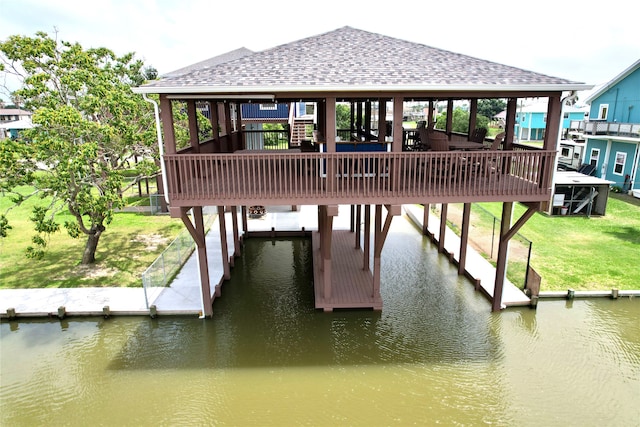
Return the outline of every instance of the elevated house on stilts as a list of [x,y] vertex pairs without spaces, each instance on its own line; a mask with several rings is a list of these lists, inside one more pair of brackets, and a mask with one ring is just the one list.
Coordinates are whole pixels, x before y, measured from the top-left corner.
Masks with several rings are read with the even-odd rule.
[[[503,209],[492,310],[500,310],[509,239],[537,211],[546,209],[551,198],[563,99],[590,86],[348,27],[342,28],[266,50],[187,68],[184,73],[174,73],[135,89],[136,93],[159,95],[159,112],[164,143],[163,163],[170,214],[181,218],[197,244],[205,316],[212,316],[212,301],[220,292],[220,284],[209,285],[202,206],[218,206],[225,280],[230,277],[224,210],[231,211],[236,253],[239,249],[238,214],[246,231],[247,207],[270,205],[317,205],[318,229],[314,234],[314,258],[316,306],[328,310],[339,307],[380,307],[380,258],[393,216],[400,215],[402,204],[442,204],[442,223],[446,223],[446,204],[464,202],[459,269],[463,274],[471,202],[503,202]],[[285,103],[291,105],[288,132],[295,136],[286,147],[271,150],[268,144],[248,146],[241,112],[243,104],[271,105]],[[548,110],[543,150],[514,147],[513,132],[518,98],[548,98]],[[478,99],[507,99],[507,113],[504,139],[497,149],[474,149],[478,143],[469,141],[474,133]],[[428,125],[432,124],[434,104],[444,101],[448,107],[447,122],[444,131],[428,130],[417,145],[403,131],[403,105],[409,102],[429,103]],[[364,221],[364,237],[355,226],[355,245],[359,249],[361,236],[364,244],[359,262],[343,256],[342,246],[354,244],[331,227],[340,204],[352,206],[353,222]],[[470,107],[469,133],[463,135],[452,132],[453,102],[467,99]],[[183,146],[177,145],[173,110],[184,109],[188,118],[189,141]],[[336,129],[336,105],[345,102],[351,107],[350,129]],[[315,105],[305,115],[306,137],[300,137],[296,113],[300,105]],[[197,119],[202,111],[211,124],[211,133],[204,136]],[[529,208],[512,224],[513,202],[520,202]],[[368,261],[373,250],[373,265]]]

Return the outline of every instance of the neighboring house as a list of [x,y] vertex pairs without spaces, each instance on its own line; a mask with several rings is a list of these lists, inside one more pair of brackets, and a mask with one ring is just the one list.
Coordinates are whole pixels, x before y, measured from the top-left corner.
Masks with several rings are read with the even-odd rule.
[[506,121],[506,110],[503,110],[492,117],[492,119],[498,127],[503,128],[504,128]]
[[[518,141],[536,141],[543,140],[546,126],[547,116],[547,107],[548,103],[537,103],[529,105],[520,105],[516,113],[515,133]],[[562,131],[563,138],[568,130],[572,120],[584,120],[588,115],[588,107],[565,106],[563,110]]]
[[31,112],[19,109],[0,109],[0,139],[6,138],[10,138],[14,139],[18,137],[20,131],[34,127],[31,121]]
[[31,112],[20,109],[14,108],[0,108],[0,124],[8,122],[16,121],[27,118],[30,118],[32,114]]
[[[590,85],[525,70],[353,28],[346,27],[210,66],[196,67],[186,74],[166,77],[133,89],[135,93],[159,95],[164,147],[163,164],[170,215],[181,218],[197,244],[203,316],[212,317],[212,301],[221,294],[221,283],[210,283],[203,213],[204,206],[216,206],[220,221],[220,250],[224,281],[230,278],[231,259],[242,251],[238,223],[248,236],[247,213],[254,206],[317,205],[317,231],[312,232],[315,307],[329,311],[335,308],[382,308],[380,287],[383,246],[393,217],[402,214],[402,204],[442,204],[438,249],[444,251],[447,203],[464,203],[469,214],[473,202],[502,202],[502,218],[512,219],[515,201],[526,205],[525,214],[501,226],[495,280],[485,294],[492,300],[492,311],[501,310],[509,240],[531,216],[551,205],[555,158],[562,117],[562,99],[569,93],[591,89]],[[240,104],[303,103],[314,106],[315,137],[321,148],[317,153],[298,149],[256,151],[247,146],[247,133]],[[479,99],[508,99],[503,149],[485,150],[452,129],[454,101],[467,100],[470,112],[476,112]],[[403,113],[406,103],[428,102],[430,127],[437,104],[445,104],[448,119],[443,128],[424,135],[433,142],[432,151],[404,150]],[[514,131],[518,101],[538,95],[546,98],[548,113],[542,149],[525,147],[514,150]],[[210,106],[213,135],[205,140],[193,134],[188,147],[177,148],[172,110],[176,104],[186,105],[191,128],[197,128],[197,104]],[[350,138],[342,138],[337,127],[337,107],[341,103],[350,103]],[[351,205],[351,231],[332,229],[339,205]],[[460,226],[461,242],[467,242],[471,218],[468,214]],[[460,246],[458,272],[465,275],[466,246]],[[228,250],[226,212],[230,213],[233,251]],[[476,114],[469,114],[469,133],[476,129]],[[377,150],[383,143],[388,150]]]
[[586,140],[585,162],[595,166],[595,175],[599,177],[613,182],[613,186],[627,192],[632,192],[636,197],[640,197],[640,178],[639,174],[640,162],[640,59],[606,84],[595,91],[584,101],[590,105],[589,121],[577,122],[572,122],[572,128],[579,137]]

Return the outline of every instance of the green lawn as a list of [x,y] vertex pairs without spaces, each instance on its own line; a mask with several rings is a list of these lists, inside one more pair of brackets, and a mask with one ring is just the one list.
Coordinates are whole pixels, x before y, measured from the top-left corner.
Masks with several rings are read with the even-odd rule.
[[[551,217],[541,214],[536,214],[521,228],[520,233],[533,242],[531,265],[542,277],[541,290],[565,290],[570,288],[578,290],[605,290],[616,288],[629,290],[640,289],[640,270],[638,266],[638,256],[640,252],[640,203],[631,197],[612,194],[609,199],[605,216],[588,218],[581,216]],[[483,203],[482,206],[499,218],[501,214],[501,203]],[[518,204],[515,208],[514,222],[524,211],[524,207]]]
[[[140,275],[183,228],[181,221],[164,215],[153,216],[136,213],[118,213],[103,235],[98,248],[96,265],[86,268],[79,264],[85,240],[70,238],[64,230],[52,236],[44,260],[27,259],[24,254],[34,232],[32,223],[28,220],[34,202],[30,201],[8,214],[12,228],[8,237],[0,240],[0,288],[76,287],[89,286],[140,286]],[[521,228],[520,233],[533,242],[531,265],[542,277],[542,290],[565,290],[569,288],[580,290],[611,289],[640,289],[640,270],[637,265],[640,245],[640,204],[637,199],[611,194],[605,217],[550,217],[537,213]],[[516,255],[510,255],[510,278],[517,284],[524,275],[527,245],[512,243]],[[473,208],[471,239],[482,229],[487,229],[490,237],[492,225],[479,209]],[[482,203],[481,206],[499,218],[501,213],[501,203]],[[518,218],[526,209],[516,203],[514,218]],[[0,211],[4,212],[8,204],[8,199],[0,197]],[[450,204],[449,217],[455,217],[455,207]],[[57,220],[62,224],[66,216],[60,215]],[[481,237],[485,245],[490,238]],[[494,257],[497,252],[497,242],[494,249]],[[487,254],[491,250],[485,246]]]
[[[136,213],[117,213],[100,240],[96,257],[96,263],[88,268],[79,264],[85,243],[83,235],[78,239],[71,239],[62,226],[61,231],[51,236],[44,259],[36,260],[26,258],[25,251],[34,232],[32,222],[28,219],[35,201],[30,200],[22,206],[11,210],[8,216],[10,224],[13,228],[7,238],[0,238],[0,288],[82,287],[105,286],[130,287],[141,286],[140,275],[176,236],[183,228],[182,222],[166,215],[151,215]],[[0,212],[4,212],[10,203],[6,198],[0,197]],[[57,221],[61,224],[71,216],[67,214],[57,216]],[[47,201],[37,200],[39,204]]]

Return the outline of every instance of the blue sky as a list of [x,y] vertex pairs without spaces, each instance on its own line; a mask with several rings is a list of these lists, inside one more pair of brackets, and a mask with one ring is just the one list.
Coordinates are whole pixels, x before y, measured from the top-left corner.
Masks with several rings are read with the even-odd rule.
[[52,34],[57,28],[59,39],[79,43],[84,47],[107,47],[119,54],[133,51],[147,64],[155,67],[161,74],[242,47],[257,51],[348,25],[353,27],[588,84],[602,84],[615,77],[640,58],[640,38],[637,30],[640,6],[626,0],[609,0],[605,3],[588,0],[533,0],[518,2],[512,0],[396,1],[370,1],[326,0],[318,2],[247,0],[64,0],[56,2],[48,0],[0,0],[0,40],[14,34],[32,35],[38,30]]

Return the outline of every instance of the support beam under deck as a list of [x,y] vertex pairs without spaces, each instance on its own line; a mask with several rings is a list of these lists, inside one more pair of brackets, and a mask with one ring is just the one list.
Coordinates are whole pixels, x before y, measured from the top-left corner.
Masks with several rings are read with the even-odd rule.
[[200,281],[203,316],[207,317],[211,317],[213,313],[212,305],[213,301],[210,288],[210,281],[207,257],[203,212],[202,207],[192,207],[193,217],[193,223],[188,215],[188,209],[182,209],[181,214],[181,219],[194,240],[196,245],[196,249]]
[[492,304],[492,311],[500,311],[502,307],[502,298],[503,288],[506,276],[508,247],[510,240],[526,222],[537,211],[539,206],[530,206],[516,222],[512,227],[511,221],[513,210],[513,202],[505,202],[503,205],[499,244],[494,288]]

